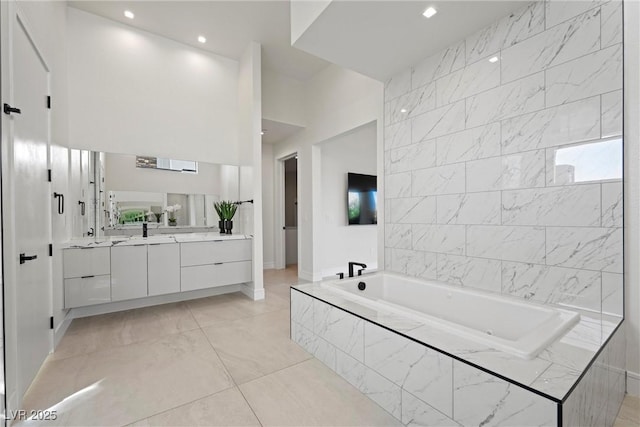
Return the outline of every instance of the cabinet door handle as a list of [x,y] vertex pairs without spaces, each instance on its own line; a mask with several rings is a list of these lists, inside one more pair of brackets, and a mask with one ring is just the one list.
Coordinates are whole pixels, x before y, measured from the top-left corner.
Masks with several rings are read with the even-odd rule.
[[37,255],[27,256],[26,257],[25,253],[21,253],[19,256],[19,262],[20,264],[24,264],[25,262],[37,259]]
[[217,262],[217,263],[212,264],[215,265],[220,265],[225,264],[221,262]]
[[58,200],[58,214],[63,214],[64,212],[64,195],[61,193],[54,192],[54,198],[57,198]]
[[93,278],[96,276],[94,275],[89,275],[85,276],[81,276],[81,279]]

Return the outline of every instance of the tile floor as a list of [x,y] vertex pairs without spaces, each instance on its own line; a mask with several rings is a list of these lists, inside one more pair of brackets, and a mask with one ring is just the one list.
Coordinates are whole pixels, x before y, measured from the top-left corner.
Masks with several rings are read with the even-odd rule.
[[[81,426],[98,425],[121,426],[348,426],[398,425],[397,421],[345,381],[289,340],[289,285],[298,282],[295,269],[265,271],[266,300],[255,302],[238,293],[75,320],[56,351],[47,360],[25,397],[24,409],[56,410],[59,418],[48,425]],[[627,398],[616,422],[616,427],[639,426],[639,399]],[[41,421],[16,423],[16,425],[45,424]]]

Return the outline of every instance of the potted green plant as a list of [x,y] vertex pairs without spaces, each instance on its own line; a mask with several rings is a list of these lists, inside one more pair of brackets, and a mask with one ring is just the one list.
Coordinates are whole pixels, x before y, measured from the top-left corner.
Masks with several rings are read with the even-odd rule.
[[237,210],[237,204],[233,202],[229,201],[222,201],[214,203],[214,207],[220,219],[219,223],[219,227],[222,234],[232,234],[233,222],[232,220]]

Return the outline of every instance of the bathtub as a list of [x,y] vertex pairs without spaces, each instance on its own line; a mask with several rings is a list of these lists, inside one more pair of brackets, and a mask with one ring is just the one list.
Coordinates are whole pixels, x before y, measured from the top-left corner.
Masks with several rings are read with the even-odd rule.
[[[350,279],[322,282],[321,287],[336,293],[343,297],[379,310],[384,310],[407,317],[458,336],[525,359],[533,359],[546,347],[578,322],[581,315],[572,311],[530,302],[512,297],[503,296],[435,282],[412,278],[394,273],[381,272]],[[366,286],[364,290],[359,289],[358,284]]]

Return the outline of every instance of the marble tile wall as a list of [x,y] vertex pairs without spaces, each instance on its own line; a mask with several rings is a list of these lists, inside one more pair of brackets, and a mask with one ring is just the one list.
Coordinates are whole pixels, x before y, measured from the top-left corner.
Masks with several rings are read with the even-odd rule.
[[450,357],[298,291],[291,290],[291,338],[405,425],[459,426],[464,425],[509,426],[517,425],[542,426],[557,425],[557,403]]
[[572,2],[549,0],[534,2],[389,79],[385,86],[385,268],[392,271],[513,295],[540,302],[553,302],[621,316],[622,312],[622,13],[621,0]]

